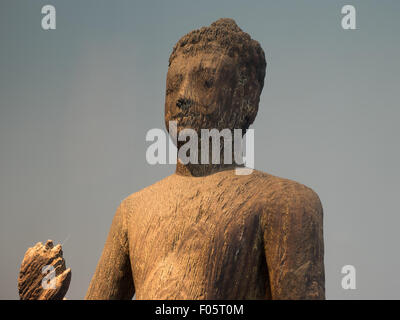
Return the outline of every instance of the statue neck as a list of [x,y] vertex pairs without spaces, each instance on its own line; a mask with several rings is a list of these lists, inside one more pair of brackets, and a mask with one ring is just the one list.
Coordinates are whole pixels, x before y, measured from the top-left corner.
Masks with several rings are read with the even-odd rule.
[[178,159],[175,173],[179,175],[186,176],[190,176],[197,177],[206,176],[221,171],[233,169],[239,167],[243,167],[243,165],[238,165],[234,163],[232,164],[182,164]]
[[[206,176],[221,171],[233,169],[239,167],[244,167],[243,154],[243,137],[241,131],[235,133],[223,130],[221,132],[217,131],[218,137],[210,136],[210,132],[203,136],[203,131],[200,135],[196,131],[192,132],[196,138],[188,136],[189,140],[175,140],[178,150],[178,158],[175,173],[179,175],[197,177]],[[176,129],[172,128],[172,137],[177,136]],[[179,158],[186,160],[182,162]]]
[[[218,172],[226,170],[231,170],[240,167],[244,167],[243,163],[242,154],[239,159],[234,159],[236,158],[232,151],[232,158],[227,160],[224,164],[224,151],[221,147],[220,156],[220,164],[215,164],[211,163],[212,155],[210,150],[209,157],[209,163],[203,165],[201,162],[200,156],[197,164],[191,163],[183,164],[178,158],[177,162],[176,169],[175,173],[179,175],[186,176],[190,176],[197,177],[206,176]],[[239,164],[235,161],[238,160]],[[238,158],[238,154],[236,157]]]

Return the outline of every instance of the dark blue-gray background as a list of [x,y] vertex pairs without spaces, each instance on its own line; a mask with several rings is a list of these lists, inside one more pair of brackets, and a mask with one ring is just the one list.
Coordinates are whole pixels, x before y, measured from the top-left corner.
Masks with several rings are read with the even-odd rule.
[[[328,299],[375,298],[400,298],[399,260],[399,142],[399,57],[400,1],[135,1],[31,1],[1,0],[0,5],[0,292],[0,299],[17,299],[17,277],[20,263],[27,248],[39,241],[50,239],[62,243],[67,264],[72,270],[72,282],[67,296],[70,300],[83,298],[103,247],[114,212],[122,199],[172,173],[174,168],[168,165],[151,166],[146,163],[146,132],[152,128],[163,128],[163,111],[166,73],[169,55],[174,44],[182,35],[222,17],[233,17],[240,27],[261,43],[268,61],[266,81],[257,118],[253,126],[255,130],[255,165],[257,169],[305,183],[320,195],[324,209],[326,285]],[[57,11],[57,30],[45,31],[41,29],[41,7],[46,4],[53,4]],[[342,30],[341,25],[341,6],[352,3],[357,9],[357,30]],[[357,272],[357,290],[341,289],[341,267],[348,264],[355,265]]]

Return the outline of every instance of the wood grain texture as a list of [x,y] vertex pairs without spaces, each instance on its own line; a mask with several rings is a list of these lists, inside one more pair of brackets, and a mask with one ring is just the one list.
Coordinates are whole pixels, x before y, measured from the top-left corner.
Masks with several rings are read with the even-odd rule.
[[[257,171],[247,176],[235,175],[235,167],[241,163],[227,163],[224,158],[224,147],[220,148],[221,164],[177,164],[176,173],[126,198],[117,209],[100,259],[86,295],[85,299],[131,299],[136,292],[136,299],[325,299],[323,223],[323,209],[317,194],[309,188],[299,183]],[[165,121],[168,129],[170,120],[178,122],[175,137],[184,129],[190,128],[199,134],[202,129],[230,130],[239,129],[246,130],[256,117],[260,96],[264,83],[266,63],[264,53],[258,42],[242,31],[232,19],[220,19],[209,26],[191,32],[180,39],[174,48],[169,61],[165,107]],[[25,272],[38,272],[34,263],[29,270],[29,259]],[[185,142],[176,142],[179,149]]]
[[[223,145],[220,149],[221,164],[177,164],[176,173],[132,195],[123,201],[117,211],[101,258],[87,293],[86,299],[130,299],[135,291],[137,299],[321,299],[325,298],[324,277],[323,214],[320,200],[314,191],[298,183],[257,171],[247,176],[238,176],[234,174],[235,163],[225,163]],[[220,19],[209,26],[191,32],[180,39],[174,48],[169,61],[165,107],[165,121],[168,129],[170,121],[177,121],[177,131],[170,133],[173,139],[184,129],[193,129],[200,138],[201,129],[239,129],[246,130],[255,118],[264,81],[266,63],[264,53],[258,42],[242,31],[232,19]],[[186,142],[177,140],[178,149]]]
[[[52,240],[48,240],[44,245],[39,242],[33,247],[29,248],[25,254],[24,258],[21,265],[18,280],[18,289],[21,300],[59,300],[63,299],[69,287],[71,279],[71,270],[66,268],[65,262],[62,251],[61,245],[54,246]],[[46,274],[43,273],[43,267],[50,266],[54,267],[55,283],[55,289],[47,289],[43,287],[42,282]]]
[[236,176],[233,170],[225,170],[203,177],[189,177],[175,174],[126,198],[117,210],[103,253],[87,294],[86,299],[131,298],[135,291],[137,299],[324,299],[324,275],[322,219],[322,208],[318,196],[310,189],[298,183],[256,171],[247,176]]

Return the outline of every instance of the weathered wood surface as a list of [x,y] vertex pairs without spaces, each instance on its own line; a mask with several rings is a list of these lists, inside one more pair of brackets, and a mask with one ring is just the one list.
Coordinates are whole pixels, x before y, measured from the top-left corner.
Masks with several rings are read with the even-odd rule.
[[236,176],[231,169],[203,177],[195,178],[175,174],[126,198],[117,210],[100,260],[86,296],[87,299],[130,299],[135,291],[137,299],[321,299],[325,297],[324,278],[322,208],[318,196],[310,189],[298,183],[256,171],[248,176]]
[[[299,183],[258,171],[246,176],[235,175],[236,163],[228,164],[224,158],[224,148],[220,147],[222,164],[177,164],[176,173],[126,198],[117,209],[100,259],[86,295],[86,299],[131,299],[135,292],[137,299],[325,299],[323,223],[323,210],[318,195],[311,189]],[[240,29],[232,19],[220,19],[211,25],[185,35],[174,48],[169,61],[165,107],[165,121],[168,127],[170,121],[177,121],[177,134],[187,127],[199,132],[203,129],[247,129],[256,117],[261,92],[263,88],[266,64],[264,53],[259,44]],[[24,276],[29,279],[29,272],[41,274],[38,267],[29,268],[29,261]],[[35,296],[48,297],[37,293],[32,289]]]
[[[54,246],[52,241],[48,240],[44,245],[39,242],[33,247],[29,248],[26,252],[20,268],[18,280],[18,289],[21,300],[59,300],[63,299],[69,287],[71,279],[71,270],[66,268],[65,261],[63,257],[62,248],[59,244]],[[54,289],[43,286],[43,281],[47,281],[47,273],[43,273],[43,267],[50,266],[54,267],[55,283],[54,281],[55,287]],[[46,285],[50,285],[48,281]]]
[[[122,202],[116,213],[101,257],[87,293],[86,299],[130,299],[135,291],[137,299],[323,299],[325,295],[324,278],[323,213],[320,201],[315,192],[299,183],[257,171],[247,176],[237,176],[234,172],[235,165],[224,162],[224,147],[220,146],[221,164],[178,164],[176,173],[130,196]],[[191,32],[180,39],[174,48],[169,61],[165,107],[165,122],[177,121],[177,135],[185,128],[192,128],[200,136],[201,129],[247,129],[256,117],[266,69],[265,55],[258,42],[240,29],[232,19],[220,19],[211,25]],[[186,142],[178,142],[178,148]]]

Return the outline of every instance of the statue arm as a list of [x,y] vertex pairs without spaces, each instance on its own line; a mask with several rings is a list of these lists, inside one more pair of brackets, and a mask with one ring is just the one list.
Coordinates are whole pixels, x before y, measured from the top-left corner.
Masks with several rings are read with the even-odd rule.
[[92,300],[103,299],[132,299],[135,290],[133,280],[129,255],[128,235],[122,203],[117,210],[113,220],[101,257],[99,261],[94,275],[90,283],[85,299]]
[[268,208],[263,216],[264,224],[264,242],[272,299],[325,299],[324,249],[323,232],[323,210],[318,195],[310,189],[302,185],[296,184],[286,189],[288,196],[273,202],[272,207]]

